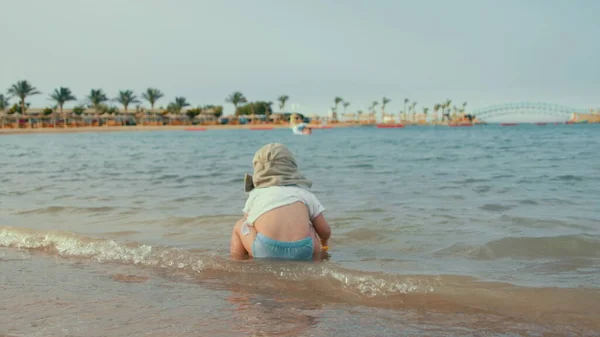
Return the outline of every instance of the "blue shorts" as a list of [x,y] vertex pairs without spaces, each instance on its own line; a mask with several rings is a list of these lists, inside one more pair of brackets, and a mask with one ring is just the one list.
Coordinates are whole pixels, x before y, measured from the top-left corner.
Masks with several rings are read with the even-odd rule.
[[313,239],[310,237],[297,241],[289,242],[285,242],[274,240],[258,232],[252,246],[252,250],[254,258],[267,258],[276,259],[299,260],[311,260],[313,256]]

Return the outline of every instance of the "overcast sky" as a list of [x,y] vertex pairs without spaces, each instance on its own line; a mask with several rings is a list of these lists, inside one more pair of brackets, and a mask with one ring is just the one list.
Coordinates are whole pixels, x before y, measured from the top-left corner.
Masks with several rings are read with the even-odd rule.
[[160,88],[167,96],[158,105],[165,105],[176,96],[184,96],[194,105],[223,104],[229,114],[234,108],[223,101],[234,90],[242,91],[249,100],[275,100],[280,94],[288,94],[302,113],[326,115],[336,95],[350,102],[350,110],[366,110],[371,101],[390,97],[389,112],[398,112],[405,97],[428,106],[449,98],[458,104],[468,100],[471,109],[511,101],[545,101],[583,109],[600,106],[600,0],[559,1],[549,0],[455,0],[451,1],[347,0],[0,0],[2,43],[0,55],[0,87],[3,92],[14,82],[25,78],[44,93],[30,100],[33,106],[49,106],[48,94],[56,87],[69,86],[81,101],[91,88],[102,88],[113,98],[120,89],[132,89],[138,93],[150,86]]

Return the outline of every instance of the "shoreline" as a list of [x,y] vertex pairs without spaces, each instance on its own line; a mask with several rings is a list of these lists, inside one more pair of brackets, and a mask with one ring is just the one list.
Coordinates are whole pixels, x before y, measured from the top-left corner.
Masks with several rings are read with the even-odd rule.
[[[187,129],[199,129],[190,131],[228,130],[250,130],[254,128],[264,128],[268,131],[270,128],[275,129],[289,129],[290,125],[280,124],[243,124],[239,125],[180,125],[174,126],[170,125],[160,126],[93,126],[66,128],[33,128],[11,129],[0,129],[0,135],[35,134],[79,133],[100,132],[125,132],[148,131],[184,131]],[[311,125],[311,128],[316,129],[343,128],[354,127],[360,127],[362,124],[344,123],[338,123],[334,124],[329,124],[324,128],[320,125]]]
[[[39,134],[83,133],[106,132],[132,132],[155,131],[195,131],[228,130],[255,130],[268,131],[274,129],[290,129],[289,124],[243,124],[235,125],[226,124],[222,125],[172,125],[156,126],[152,125],[144,126],[92,126],[61,128],[20,128],[16,129],[6,128],[0,128],[0,135]],[[382,124],[388,127],[399,128],[419,126],[425,126],[434,127],[438,126],[449,127],[472,127],[480,124],[477,123],[469,124],[465,123],[461,124],[417,124],[413,125],[409,124],[386,124],[381,123],[373,124],[362,124],[342,122],[333,124],[321,125],[317,124],[309,126],[314,130],[323,129],[368,127],[381,128]],[[543,125],[552,124],[586,124],[588,123],[566,122],[551,122],[535,123],[526,122],[522,123],[497,123],[501,126],[515,126],[523,124]]]

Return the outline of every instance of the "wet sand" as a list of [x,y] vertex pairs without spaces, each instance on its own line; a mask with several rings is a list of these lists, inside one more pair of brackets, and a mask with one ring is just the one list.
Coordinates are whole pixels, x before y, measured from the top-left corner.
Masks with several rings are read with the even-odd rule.
[[[245,277],[244,283],[232,282],[229,273],[207,277],[200,274],[163,270],[109,262],[95,263],[79,258],[56,258],[38,251],[0,248],[0,268],[2,284],[0,288],[0,335],[19,336],[232,336],[262,335],[271,336],[391,336],[399,333],[422,336],[497,336],[520,335],[567,336],[594,336],[598,331],[598,323],[593,320],[589,311],[587,320],[578,313],[572,312],[569,303],[582,299],[553,293],[562,293],[561,289],[547,289],[550,297],[563,297],[560,310],[552,305],[539,303],[526,304],[527,296],[521,293],[522,303],[516,303],[513,296],[497,288],[495,304],[459,305],[447,297],[430,294],[432,298],[415,301],[407,295],[395,301],[396,305],[383,305],[376,300],[363,299],[357,303],[348,303],[348,295],[321,288],[319,282],[302,284]],[[475,301],[480,296],[491,297],[476,292],[469,296]],[[496,304],[504,308],[493,308]]]

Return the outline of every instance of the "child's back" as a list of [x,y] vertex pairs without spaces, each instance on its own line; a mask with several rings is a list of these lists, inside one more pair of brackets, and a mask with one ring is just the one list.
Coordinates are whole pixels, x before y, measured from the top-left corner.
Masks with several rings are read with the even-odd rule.
[[307,189],[312,183],[299,174],[293,155],[282,144],[268,144],[257,152],[253,161],[255,171],[253,176],[246,176],[246,191],[250,193],[244,208],[244,218],[237,222],[232,234],[231,251],[233,256],[239,256],[247,254],[256,257],[263,257],[293,259],[310,259],[321,251],[321,243],[326,243],[330,235],[330,228],[322,213],[325,209],[314,195]]

